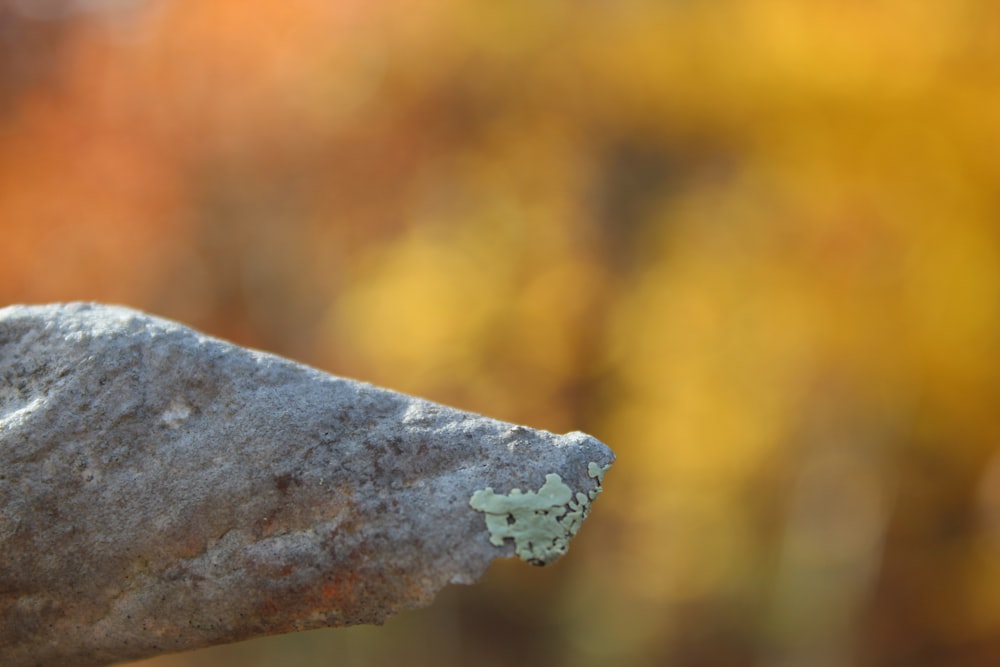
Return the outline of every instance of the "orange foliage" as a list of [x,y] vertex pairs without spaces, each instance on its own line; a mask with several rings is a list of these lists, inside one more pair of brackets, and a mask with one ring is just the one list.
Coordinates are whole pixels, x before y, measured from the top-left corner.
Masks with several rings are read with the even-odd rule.
[[[990,664],[1000,659],[1000,411],[1000,231],[1000,38],[1000,6],[982,0],[853,2],[772,0],[582,3],[359,2],[355,1],[107,3],[61,20],[55,35],[0,56],[0,296],[5,302],[92,299],[125,302],[332,370],[542,428],[590,430],[620,454],[597,510],[566,561],[543,575],[500,567],[487,582],[381,629],[283,640],[282,650],[325,665],[325,651],[346,651],[361,664],[765,665],[770,664]],[[167,665],[253,664],[235,648],[153,661]],[[0,4],[0,25],[34,30],[37,20]],[[45,52],[51,73],[22,77],[18,67]]]

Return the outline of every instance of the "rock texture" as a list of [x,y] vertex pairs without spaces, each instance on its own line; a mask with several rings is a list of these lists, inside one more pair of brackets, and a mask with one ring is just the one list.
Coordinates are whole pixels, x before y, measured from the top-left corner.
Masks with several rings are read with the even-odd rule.
[[[320,627],[379,622],[401,610],[427,604],[444,584],[474,582],[494,557],[514,555],[514,540],[489,534],[486,515],[469,505],[477,490],[503,495],[515,489],[537,490],[554,474],[580,499],[595,497],[612,452],[583,433],[556,435],[497,421],[354,381],[336,377],[278,357],[242,348],[130,309],[92,304],[0,308],[0,666],[98,665],[258,636]],[[548,508],[556,515],[581,511],[576,507]]]

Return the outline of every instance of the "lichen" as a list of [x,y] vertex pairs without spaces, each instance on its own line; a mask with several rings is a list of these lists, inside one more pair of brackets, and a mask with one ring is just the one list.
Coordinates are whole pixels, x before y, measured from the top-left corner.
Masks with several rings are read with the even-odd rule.
[[505,495],[495,493],[492,488],[476,491],[470,500],[470,507],[484,513],[491,543],[500,547],[508,537],[514,541],[516,555],[529,563],[543,565],[552,562],[567,551],[569,541],[577,532],[590,510],[591,503],[601,491],[601,484],[604,474],[610,467],[590,462],[587,473],[597,484],[587,493],[573,492],[555,472],[546,475],[545,482],[537,492],[531,491],[523,492],[517,487]]

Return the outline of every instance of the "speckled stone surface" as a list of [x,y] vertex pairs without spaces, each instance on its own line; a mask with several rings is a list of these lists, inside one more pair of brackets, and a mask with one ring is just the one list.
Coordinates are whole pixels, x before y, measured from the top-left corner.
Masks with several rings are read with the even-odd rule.
[[591,462],[604,467],[615,459],[608,447],[581,432],[559,435],[505,423],[319,371],[294,362],[211,338],[181,325],[124,308],[92,303],[0,308],[0,665],[11,667],[102,664],[289,631],[381,621],[398,611],[428,604],[445,584],[475,582],[495,557],[514,555],[513,540],[492,544],[484,516],[469,505],[476,490],[538,489],[554,473],[577,494],[596,495],[597,479],[587,473]]

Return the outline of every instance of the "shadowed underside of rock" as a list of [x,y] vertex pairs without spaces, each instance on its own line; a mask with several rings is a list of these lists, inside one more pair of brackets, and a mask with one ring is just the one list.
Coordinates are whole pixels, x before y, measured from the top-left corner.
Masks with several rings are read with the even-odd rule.
[[214,339],[177,324],[120,307],[72,304],[0,309],[0,663],[6,667],[103,664],[264,635],[327,626],[376,623],[401,610],[427,604],[444,584],[475,582],[494,557],[519,555],[539,564],[557,558],[587,512],[613,455],[601,442],[581,433],[558,435],[501,422],[321,372],[293,362]]

